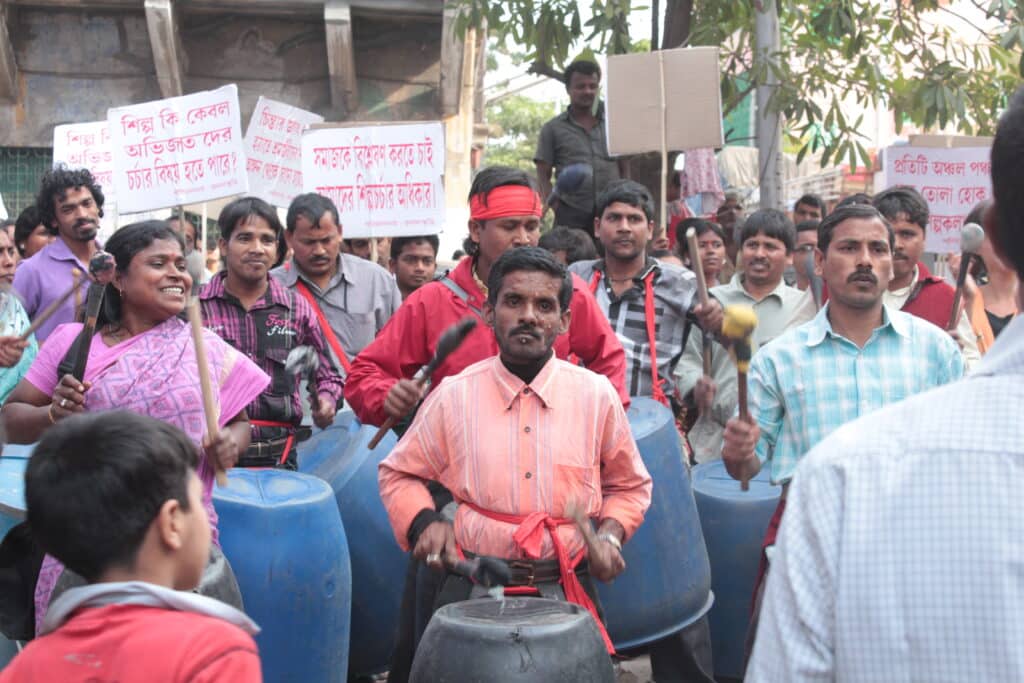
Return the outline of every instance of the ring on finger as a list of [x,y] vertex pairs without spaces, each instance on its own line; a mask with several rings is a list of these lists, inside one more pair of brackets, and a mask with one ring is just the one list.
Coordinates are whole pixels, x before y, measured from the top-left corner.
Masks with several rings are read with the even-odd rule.
[[62,398],[59,404],[59,407],[64,408],[65,408],[67,404],[67,400],[66,398]]
[[426,561],[428,564],[437,563],[440,561],[440,553],[431,553],[426,556]]

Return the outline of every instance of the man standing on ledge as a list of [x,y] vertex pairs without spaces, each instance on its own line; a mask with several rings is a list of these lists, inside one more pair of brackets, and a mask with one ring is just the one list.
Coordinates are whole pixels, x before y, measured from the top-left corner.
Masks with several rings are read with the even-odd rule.
[[608,153],[604,105],[598,99],[601,70],[597,63],[580,60],[572,63],[565,69],[564,78],[566,89],[570,97],[570,106],[566,111],[546,123],[542,128],[534,160],[543,197],[549,197],[552,190],[551,175],[553,169],[558,173],[571,164],[585,164],[591,167],[592,174],[577,191],[559,197],[555,209],[555,225],[576,228],[591,234],[594,218],[596,199],[610,181],[629,176],[629,163],[627,159],[613,159]]
[[342,229],[337,208],[330,199],[314,193],[306,193],[293,199],[286,216],[286,238],[294,259],[271,272],[286,286],[293,289],[311,304],[330,347],[342,368],[347,372],[354,357],[372,341],[401,303],[401,296],[392,276],[377,264],[340,252]]
[[[603,627],[592,577],[609,582],[626,567],[620,549],[642,522],[651,498],[652,482],[637,449],[621,402],[607,379],[554,356],[554,339],[570,328],[573,278],[543,249],[531,247],[506,251],[490,268],[484,316],[497,341],[501,356],[485,359],[446,379],[426,401],[406,435],[379,467],[380,492],[399,544],[438,571],[458,559],[459,552],[514,560],[512,585],[535,587],[539,595],[569,600],[591,611],[610,651],[612,646]],[[447,575],[434,608],[474,596],[474,583],[457,575]],[[437,511],[426,481],[441,481],[459,504],[452,524]],[[580,505],[587,517],[598,520],[597,542],[589,548],[567,512],[568,505]]]

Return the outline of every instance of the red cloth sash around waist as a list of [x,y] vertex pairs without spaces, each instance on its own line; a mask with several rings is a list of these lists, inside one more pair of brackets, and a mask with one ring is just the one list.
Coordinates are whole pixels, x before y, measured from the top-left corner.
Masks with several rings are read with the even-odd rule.
[[293,424],[284,422],[268,420],[250,419],[250,425],[254,427],[268,427],[284,428],[289,430],[284,449],[278,464],[284,464],[294,444],[295,437]]
[[525,516],[497,512],[485,509],[468,502],[463,502],[471,509],[487,518],[504,523],[519,525],[512,537],[516,546],[532,559],[541,559],[540,554],[545,529],[550,535],[559,565],[562,587],[568,602],[576,604],[586,609],[593,617],[609,654],[614,655],[615,649],[593,602],[584,589],[577,576],[575,570],[585,556],[585,549],[580,551],[575,557],[571,557],[556,531],[560,526],[575,525],[571,519],[556,518],[544,512],[535,512]]

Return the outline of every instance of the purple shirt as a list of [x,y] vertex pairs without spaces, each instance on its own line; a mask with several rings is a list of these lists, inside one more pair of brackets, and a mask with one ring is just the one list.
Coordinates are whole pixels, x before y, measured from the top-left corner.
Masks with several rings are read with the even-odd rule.
[[[237,298],[225,290],[226,271],[222,271],[203,287],[199,295],[205,326],[254,362],[271,377],[271,384],[246,408],[250,421],[263,420],[300,425],[303,415],[299,386],[295,375],[287,373],[284,366],[288,353],[298,345],[312,346],[320,359],[317,377],[318,393],[331,396],[337,405],[341,404],[344,380],[327,350],[325,340],[310,304],[273,277],[269,277],[269,286],[264,295],[247,312]],[[253,442],[277,438],[286,434],[286,430],[273,427],[260,427],[255,425],[251,428]]]
[[[63,238],[59,237],[30,258],[21,262],[15,272],[13,286],[20,297],[29,318],[33,319],[73,285],[72,269],[78,269],[81,278],[86,277],[88,270],[87,266],[71,253]],[[57,326],[75,321],[75,297],[73,294],[35,333],[37,339],[41,344]],[[80,297],[83,302],[89,287],[82,285]]]

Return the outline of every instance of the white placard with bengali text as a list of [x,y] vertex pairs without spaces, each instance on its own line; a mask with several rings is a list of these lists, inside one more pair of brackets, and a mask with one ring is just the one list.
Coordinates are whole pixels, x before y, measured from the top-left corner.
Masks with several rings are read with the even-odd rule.
[[920,192],[929,206],[930,217],[926,241],[926,250],[935,253],[952,253],[960,251],[960,237],[964,219],[974,206],[992,196],[990,170],[990,148],[934,148],[901,146],[886,148],[884,156],[885,188],[900,185],[912,186]]
[[308,131],[302,136],[302,172],[305,192],[316,192],[332,199],[338,209],[345,238],[357,238],[438,234],[443,226],[445,214],[445,198],[442,178],[445,164],[444,132],[441,122],[328,128]]
[[321,122],[325,119],[320,115],[260,96],[245,134],[245,146],[249,184],[249,193],[279,207],[288,207],[292,199],[303,191],[301,156],[301,146],[302,132],[312,124]]
[[113,158],[110,131],[108,121],[102,121],[59,125],[54,128],[53,155],[54,166],[64,164],[71,168],[85,168],[89,170],[102,189],[107,202],[116,202],[116,190],[113,184]]
[[237,87],[232,84],[214,90],[108,110],[108,119],[113,146],[114,181],[121,213],[133,213],[211,200],[248,192],[248,181],[241,129]]

